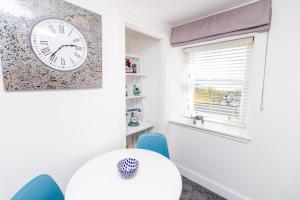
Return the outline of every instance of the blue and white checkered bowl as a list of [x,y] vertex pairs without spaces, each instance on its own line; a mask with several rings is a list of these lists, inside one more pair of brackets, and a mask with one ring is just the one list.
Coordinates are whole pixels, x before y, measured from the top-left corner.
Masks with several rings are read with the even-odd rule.
[[117,166],[119,172],[122,178],[127,179],[133,178],[136,174],[138,169],[139,163],[137,159],[131,158],[127,158],[120,161],[119,162]]

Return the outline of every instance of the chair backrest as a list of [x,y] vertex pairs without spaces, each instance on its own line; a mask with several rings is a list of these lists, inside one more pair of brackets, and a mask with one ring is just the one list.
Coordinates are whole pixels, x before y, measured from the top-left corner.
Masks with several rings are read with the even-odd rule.
[[17,192],[11,200],[63,200],[64,196],[62,192],[54,180],[48,175],[44,174],[36,177],[28,183],[21,189]]
[[170,158],[169,155],[168,147],[166,137],[163,135],[159,133],[147,133],[140,135],[140,136],[137,143],[136,148],[150,150],[159,153],[164,156],[168,158]]

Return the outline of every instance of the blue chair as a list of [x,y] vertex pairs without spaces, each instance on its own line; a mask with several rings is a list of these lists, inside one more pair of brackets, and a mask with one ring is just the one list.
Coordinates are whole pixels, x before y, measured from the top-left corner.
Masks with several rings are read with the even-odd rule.
[[62,192],[54,180],[48,175],[41,175],[36,177],[28,183],[21,189],[17,192],[11,200],[63,200],[64,196]]
[[146,133],[139,136],[136,148],[150,150],[161,154],[169,159],[169,153],[168,148],[167,141],[165,136],[159,133]]

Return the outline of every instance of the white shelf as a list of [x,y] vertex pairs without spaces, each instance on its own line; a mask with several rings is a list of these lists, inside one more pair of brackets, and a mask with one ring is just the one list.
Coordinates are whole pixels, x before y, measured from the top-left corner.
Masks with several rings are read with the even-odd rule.
[[136,127],[131,127],[127,126],[127,131],[126,135],[128,136],[139,132],[144,131],[153,127],[153,123],[149,122],[140,122],[140,125]]
[[133,73],[126,73],[126,76],[139,77],[145,77],[146,75],[145,74]]
[[126,54],[126,57],[132,58],[141,59],[142,57],[140,55],[132,54]]
[[146,97],[144,96],[127,96],[126,98],[127,100],[134,99],[141,99]]

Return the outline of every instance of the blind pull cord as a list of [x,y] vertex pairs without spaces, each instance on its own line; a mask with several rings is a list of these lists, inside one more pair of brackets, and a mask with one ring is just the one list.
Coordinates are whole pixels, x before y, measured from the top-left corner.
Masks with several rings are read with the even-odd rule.
[[261,94],[260,110],[262,113],[264,109],[264,101],[265,85],[266,74],[267,66],[268,53],[269,35],[269,31],[267,34],[267,39],[265,51],[264,69],[263,76],[263,82]]

